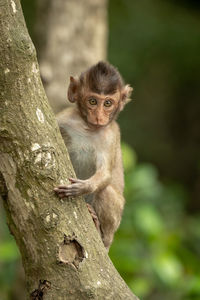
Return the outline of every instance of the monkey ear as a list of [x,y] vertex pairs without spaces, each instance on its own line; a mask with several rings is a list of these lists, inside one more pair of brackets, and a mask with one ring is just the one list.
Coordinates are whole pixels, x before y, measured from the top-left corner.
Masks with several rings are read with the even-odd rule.
[[129,102],[131,101],[131,97],[130,99],[133,89],[128,83],[127,86],[126,84],[122,91],[121,98],[120,112],[122,109],[123,111],[124,106]]
[[73,77],[74,76],[70,76],[70,83],[68,89],[68,97],[69,101],[73,103],[77,101],[77,93],[79,85],[79,81],[78,79]]

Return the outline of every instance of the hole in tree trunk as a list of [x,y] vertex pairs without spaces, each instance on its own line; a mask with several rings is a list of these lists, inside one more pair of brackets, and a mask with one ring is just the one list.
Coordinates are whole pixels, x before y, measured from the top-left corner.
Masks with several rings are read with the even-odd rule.
[[60,263],[68,264],[73,265],[77,270],[79,265],[79,264],[84,258],[84,250],[83,248],[75,238],[74,236],[70,237],[65,235],[63,244],[59,247],[58,259]]

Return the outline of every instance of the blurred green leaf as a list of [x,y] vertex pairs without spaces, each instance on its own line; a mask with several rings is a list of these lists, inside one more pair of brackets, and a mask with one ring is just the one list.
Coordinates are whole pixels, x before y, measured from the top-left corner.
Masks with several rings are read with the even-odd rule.
[[148,235],[152,235],[154,236],[162,233],[164,229],[164,226],[163,221],[157,210],[152,206],[150,205],[138,205],[140,206],[136,207],[133,213],[134,219],[134,221],[138,229],[142,231],[144,233]]
[[198,295],[200,299],[200,274],[197,274],[199,275],[195,277],[194,275],[193,277],[188,279],[186,284],[188,292],[188,294]]
[[121,147],[122,151],[122,155],[124,168],[125,172],[126,172],[133,169],[134,168],[136,164],[137,158],[135,151],[127,144],[126,143],[122,143]]
[[157,170],[153,165],[149,164],[141,164],[137,166],[136,167],[136,168],[126,176],[126,185],[125,194],[130,195],[135,199],[150,200],[154,200],[161,196],[162,191],[163,189],[162,185],[159,181],[158,178],[158,174]]
[[12,241],[7,241],[2,243],[0,246],[0,262],[7,262],[14,261],[20,257],[19,251],[16,244],[14,240],[10,240]]
[[156,253],[154,254],[153,263],[153,267],[155,272],[162,282],[168,286],[176,286],[179,280],[181,279],[183,271],[183,268],[181,263],[175,255],[171,253],[166,252],[164,253],[159,253],[161,254]]
[[143,297],[148,295],[152,288],[152,283],[150,279],[151,278],[134,278],[130,283],[129,281],[129,286],[132,290],[139,298],[143,298]]

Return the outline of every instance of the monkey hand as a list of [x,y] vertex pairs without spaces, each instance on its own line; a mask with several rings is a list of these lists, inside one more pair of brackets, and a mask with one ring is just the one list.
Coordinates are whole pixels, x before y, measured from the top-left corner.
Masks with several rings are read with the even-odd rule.
[[54,188],[54,190],[58,195],[60,198],[69,197],[78,196],[86,194],[92,193],[93,190],[89,180],[83,180],[71,178],[69,178],[71,184],[67,185],[61,185],[56,188]]

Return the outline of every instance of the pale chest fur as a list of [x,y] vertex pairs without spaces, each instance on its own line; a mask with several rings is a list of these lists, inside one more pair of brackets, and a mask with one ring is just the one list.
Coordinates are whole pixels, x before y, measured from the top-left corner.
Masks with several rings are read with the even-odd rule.
[[[87,125],[83,121],[78,114],[73,108],[69,108],[59,114],[57,117],[61,133],[68,149],[73,166],[75,170],[76,174],[79,179],[86,179],[92,176],[95,172],[97,167],[99,169],[103,165],[105,165],[111,170],[113,164],[112,162],[115,157],[116,134],[112,134],[116,131],[113,128],[113,124],[110,125],[98,130],[93,131],[89,129]],[[112,152],[112,156],[107,155]],[[111,159],[107,160],[109,156]]]
[[90,139],[92,138],[88,135],[86,133],[85,136],[82,132],[78,132],[72,128],[68,128],[68,134],[70,137],[68,148],[71,160],[76,173],[77,177],[81,179],[86,179],[90,177],[95,173],[96,169],[96,148],[94,144],[94,139]]
[[96,172],[97,161],[103,164],[106,156],[105,153],[105,149],[109,150],[112,145],[112,140],[107,138],[106,132],[102,131],[91,133],[87,133],[89,132],[83,130],[79,131],[71,127],[68,127],[67,130],[68,135],[70,136],[68,145],[67,145],[72,163],[74,167],[77,177],[81,179],[86,179],[92,176]]

